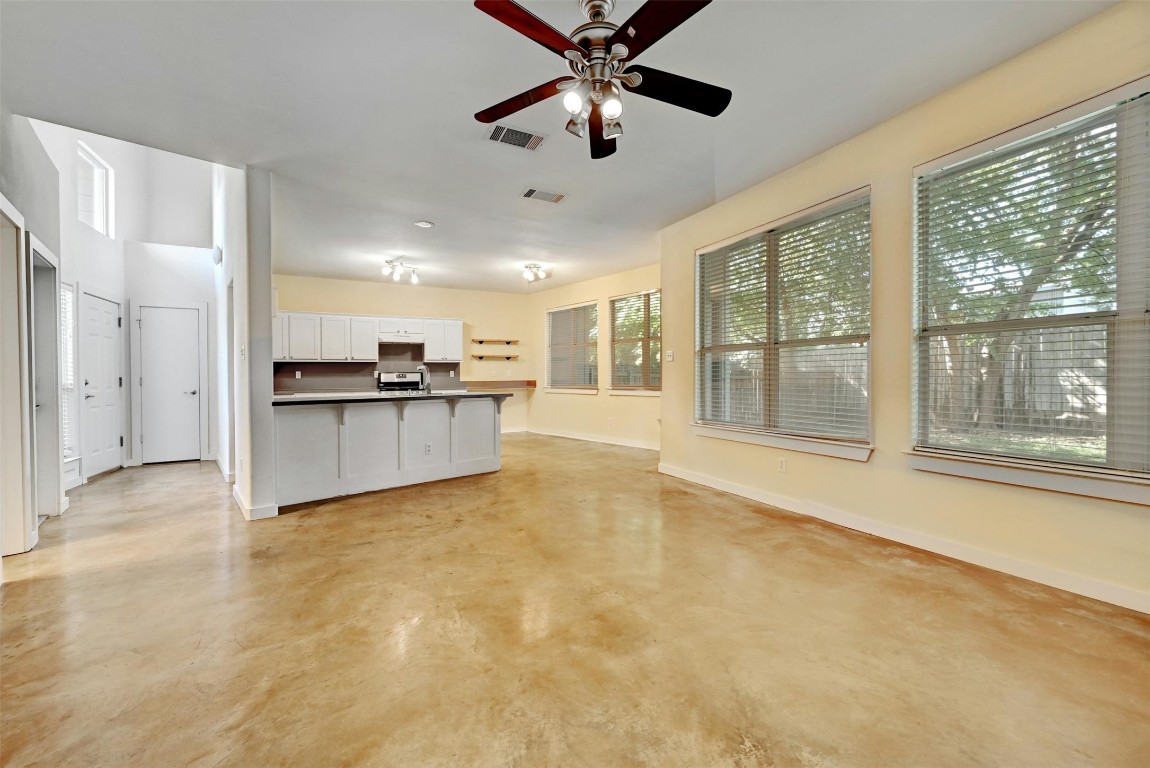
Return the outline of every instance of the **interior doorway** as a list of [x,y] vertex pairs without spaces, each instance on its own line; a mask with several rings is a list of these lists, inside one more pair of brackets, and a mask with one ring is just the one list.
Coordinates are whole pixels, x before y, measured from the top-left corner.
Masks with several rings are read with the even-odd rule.
[[141,306],[139,310],[141,421],[141,462],[148,463],[200,460],[203,456],[201,449],[206,393],[202,375],[203,359],[202,311],[197,307],[181,306]]
[[27,248],[27,313],[29,390],[31,398],[31,415],[32,500],[38,525],[50,516],[60,515],[62,508],[63,456],[61,422],[59,295],[58,259],[29,233]]
[[82,439],[82,474],[87,479],[122,466],[123,444],[121,333],[122,322],[119,303],[88,293],[82,293],[81,300],[79,355],[81,383]]

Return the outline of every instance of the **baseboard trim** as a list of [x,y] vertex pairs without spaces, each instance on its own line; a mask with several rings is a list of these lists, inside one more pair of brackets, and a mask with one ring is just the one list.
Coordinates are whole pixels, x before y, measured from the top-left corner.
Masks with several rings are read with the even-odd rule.
[[274,504],[256,507],[249,506],[240,493],[238,485],[233,485],[232,496],[239,507],[241,512],[246,520],[253,521],[278,516],[278,506]]
[[501,428],[501,434],[524,433],[528,431],[527,427]]
[[813,502],[789,498],[661,462],[657,467],[661,473],[792,512],[812,517],[837,525],[1021,578],[1140,612],[1150,614],[1150,593],[1019,559],[1011,556],[909,529],[903,528]]
[[222,475],[226,482],[230,483],[234,483],[234,473],[228,472],[221,462],[217,456],[215,461]]
[[536,434],[574,439],[592,442],[610,444],[656,451],[660,450],[659,444],[646,441],[632,440],[610,436],[586,433],[581,433],[558,430],[547,430],[528,427],[525,431]]

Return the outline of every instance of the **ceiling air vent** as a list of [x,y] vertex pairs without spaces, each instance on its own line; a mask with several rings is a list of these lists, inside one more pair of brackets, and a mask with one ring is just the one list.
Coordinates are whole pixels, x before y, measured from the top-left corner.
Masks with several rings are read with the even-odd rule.
[[500,125],[494,125],[488,134],[488,139],[492,141],[531,150],[536,150],[545,137]]
[[524,194],[523,197],[551,203],[558,203],[565,198],[564,194],[548,192],[535,189],[527,189]]

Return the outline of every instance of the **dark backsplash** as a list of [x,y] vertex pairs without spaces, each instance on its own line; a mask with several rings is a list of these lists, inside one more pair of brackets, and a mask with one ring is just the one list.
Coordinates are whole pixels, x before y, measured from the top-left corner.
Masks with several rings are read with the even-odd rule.
[[[274,389],[276,393],[347,391],[373,391],[377,386],[375,372],[395,372],[414,371],[421,361],[424,345],[391,344],[379,344],[380,358],[377,364],[366,362],[274,362]],[[433,389],[461,389],[459,363],[428,363]],[[296,371],[301,372],[301,378],[296,379]]]

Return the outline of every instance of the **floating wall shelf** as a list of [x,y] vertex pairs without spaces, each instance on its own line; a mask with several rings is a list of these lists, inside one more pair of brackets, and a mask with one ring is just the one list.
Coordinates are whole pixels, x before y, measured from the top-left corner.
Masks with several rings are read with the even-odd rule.
[[473,338],[471,341],[476,344],[502,344],[509,345],[518,344],[520,340],[514,339],[479,339]]
[[494,359],[515,360],[519,360],[519,355],[487,354],[489,355],[473,355],[471,357],[477,360],[483,360],[489,358]]

